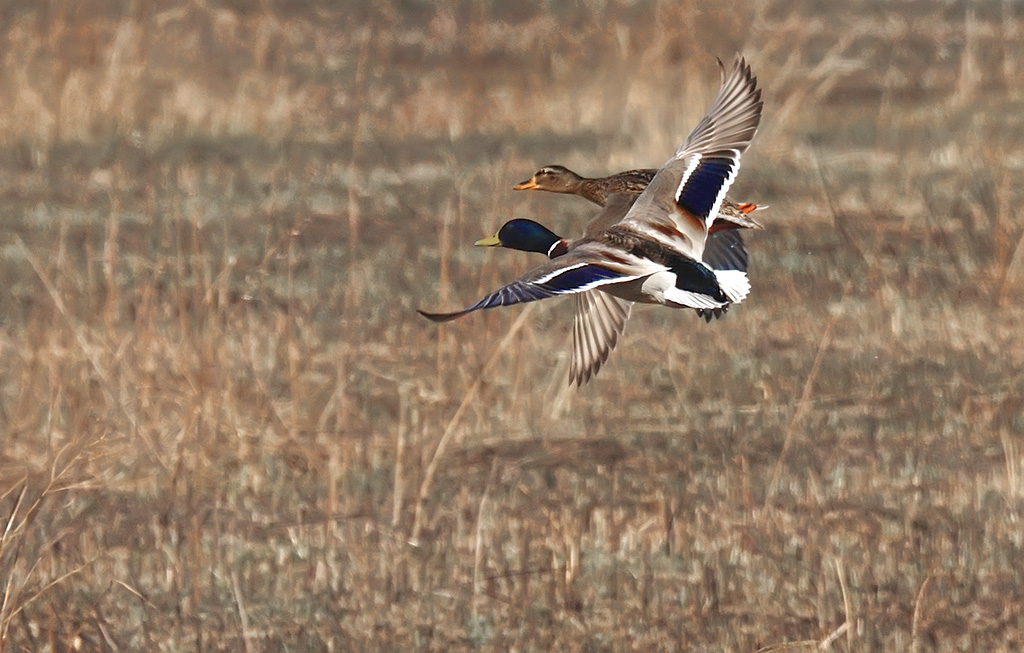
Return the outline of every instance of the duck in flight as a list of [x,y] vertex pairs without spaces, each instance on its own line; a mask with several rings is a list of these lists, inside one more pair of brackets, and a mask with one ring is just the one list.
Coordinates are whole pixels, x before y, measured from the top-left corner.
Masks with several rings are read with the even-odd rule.
[[[600,290],[591,290],[574,295],[576,306],[573,335],[573,350],[570,379],[579,385],[587,382],[607,359],[616,344],[630,314],[633,302],[618,299]],[[526,219],[515,219],[506,223],[494,236],[476,241],[476,246],[496,246],[523,251],[540,253],[555,258],[567,253],[570,241],[559,236],[537,222]],[[737,270],[746,273],[748,255],[739,231],[731,229],[709,233],[704,251],[703,262],[714,270]],[[695,309],[698,315],[708,321],[722,316],[728,309],[727,305],[714,309]],[[617,196],[612,201],[621,203],[620,218],[632,205],[636,197]]]
[[[506,222],[495,235],[476,241],[475,246],[501,247],[520,251],[541,253],[551,258],[556,258],[568,252],[571,241],[556,234],[544,226],[532,220],[519,218]],[[713,270],[735,270],[747,272],[748,254],[741,236],[734,226],[723,230],[710,230],[705,245],[702,262]],[[635,201],[635,197],[617,196],[613,200],[615,204],[612,210],[601,214],[614,213],[613,223],[622,218]],[[710,322],[713,317],[719,317],[727,311],[727,305],[716,309],[695,309],[699,316]],[[600,222],[601,216],[587,228],[592,231],[595,222]]]
[[[653,169],[641,169],[629,170],[602,177],[592,178],[584,177],[561,165],[547,165],[538,170],[527,180],[513,186],[513,190],[541,190],[551,192],[577,195],[603,207],[610,195],[618,193],[630,195],[640,195],[646,188],[659,170]],[[753,203],[738,204],[726,197],[722,203],[718,213],[709,229],[710,233],[729,228],[749,228],[762,229],[762,225],[749,215],[754,211],[766,208]]]
[[[604,210],[589,224],[582,237],[569,243],[551,233],[545,253],[551,259],[463,310],[449,313],[418,312],[436,322],[446,322],[479,310],[572,294],[577,296],[570,381],[582,386],[600,369],[617,340],[634,302],[658,304],[674,308],[691,308],[714,313],[743,300],[750,290],[744,269],[716,269],[706,264],[704,256],[709,230],[739,169],[740,159],[756,133],[762,110],[761,93],[746,61],[739,55],[705,117],[638,196],[620,193],[609,195]],[[540,245],[540,236],[519,242],[526,248]]]

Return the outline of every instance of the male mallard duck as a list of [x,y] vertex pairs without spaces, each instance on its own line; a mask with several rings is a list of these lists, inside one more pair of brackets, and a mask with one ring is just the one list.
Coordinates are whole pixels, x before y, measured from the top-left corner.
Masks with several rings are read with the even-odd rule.
[[[604,363],[616,345],[630,314],[634,302],[619,299],[596,289],[575,294],[576,304],[573,335],[573,349],[571,379],[579,385],[586,383]],[[551,258],[556,258],[568,252],[570,241],[559,236],[537,222],[526,219],[514,219],[504,224],[494,236],[476,241],[476,246],[494,246],[544,254]],[[708,234],[702,262],[713,270],[737,270],[746,273],[748,256],[739,230],[727,230]],[[729,305],[711,309],[697,308],[696,313],[708,322],[725,314]],[[636,197],[619,196],[626,198],[619,213],[622,217],[633,203]]]
[[[583,177],[562,165],[549,165],[541,168],[529,179],[513,186],[513,190],[541,190],[558,193],[575,194],[601,206],[605,206],[608,196],[617,193],[632,195],[640,195],[658,171],[654,169],[639,169],[620,172],[606,177],[592,178]],[[726,198],[722,203],[718,214],[710,227],[711,232],[735,227],[754,228],[762,228],[761,224],[748,215],[759,208],[757,204],[749,203],[737,204]]]
[[[477,241],[474,245],[497,247],[544,254],[550,258],[556,258],[568,252],[571,241],[556,234],[544,226],[532,220],[520,218],[507,221],[495,235]],[[747,271],[748,254],[739,231],[731,230],[709,231],[701,261],[712,270],[732,270]],[[602,212],[599,217],[603,220],[610,217],[609,226],[622,219],[635,201],[635,197],[623,196],[620,209]],[[708,322],[713,318],[721,317],[729,309],[727,305],[716,309],[695,308],[698,315]],[[588,233],[595,230],[595,220],[587,228]],[[604,228],[598,223],[597,230]]]
[[[762,106],[758,85],[743,57],[738,56],[706,116],[636,198],[617,193],[609,197],[604,210],[588,226],[582,238],[566,244],[563,254],[553,241],[543,253],[556,256],[464,310],[450,313],[419,312],[433,321],[443,322],[483,309],[573,294],[577,296],[571,380],[580,386],[601,368],[624,325],[633,302],[660,304],[674,308],[693,308],[713,311],[744,300],[750,289],[746,274],[742,269],[714,269],[704,262],[705,245],[711,225],[738,170],[742,153],[747,149],[758,127]],[[521,242],[528,248],[539,244],[539,238]]]

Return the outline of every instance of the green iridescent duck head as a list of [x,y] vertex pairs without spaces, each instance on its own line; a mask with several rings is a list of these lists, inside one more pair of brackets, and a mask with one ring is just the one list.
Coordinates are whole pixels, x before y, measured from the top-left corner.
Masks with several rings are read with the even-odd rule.
[[568,243],[562,238],[537,222],[527,219],[514,219],[505,223],[494,236],[476,241],[475,246],[482,246],[503,247],[521,251],[542,253],[552,258],[565,253]]

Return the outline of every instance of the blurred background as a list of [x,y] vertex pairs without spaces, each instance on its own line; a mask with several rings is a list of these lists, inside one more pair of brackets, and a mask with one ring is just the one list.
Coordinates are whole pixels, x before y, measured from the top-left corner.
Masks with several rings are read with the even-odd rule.
[[[396,2],[50,0],[0,6],[0,438],[0,650],[589,650],[1014,650],[1024,636],[1024,330],[1024,225],[1018,208],[1024,198],[1024,5],[1006,0],[927,2],[764,0],[756,2]],[[487,311],[438,328],[414,312],[465,306],[539,262],[528,254],[472,248],[510,217],[532,217],[567,235],[578,234],[595,209],[579,198],[510,190],[543,164],[564,164],[588,176],[662,164],[702,117],[736,51],[746,55],[764,91],[764,118],[730,196],[763,204],[764,231],[748,232],[752,295],[720,321],[706,325],[691,312],[639,306],[602,374],[580,391],[567,386],[572,301]]]

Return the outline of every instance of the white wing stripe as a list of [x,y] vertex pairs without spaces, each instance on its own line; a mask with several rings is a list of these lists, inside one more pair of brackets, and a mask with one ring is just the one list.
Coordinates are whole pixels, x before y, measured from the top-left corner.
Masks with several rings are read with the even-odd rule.
[[702,158],[702,154],[696,153],[692,155],[692,159],[683,172],[681,180],[675,192],[675,199],[678,203],[683,193],[686,185],[690,177],[699,164]]
[[568,265],[557,269],[546,275],[544,275],[536,279],[531,280],[531,284],[541,285],[556,277],[560,276],[571,270],[583,267],[592,264],[588,261],[584,261],[572,265]]

